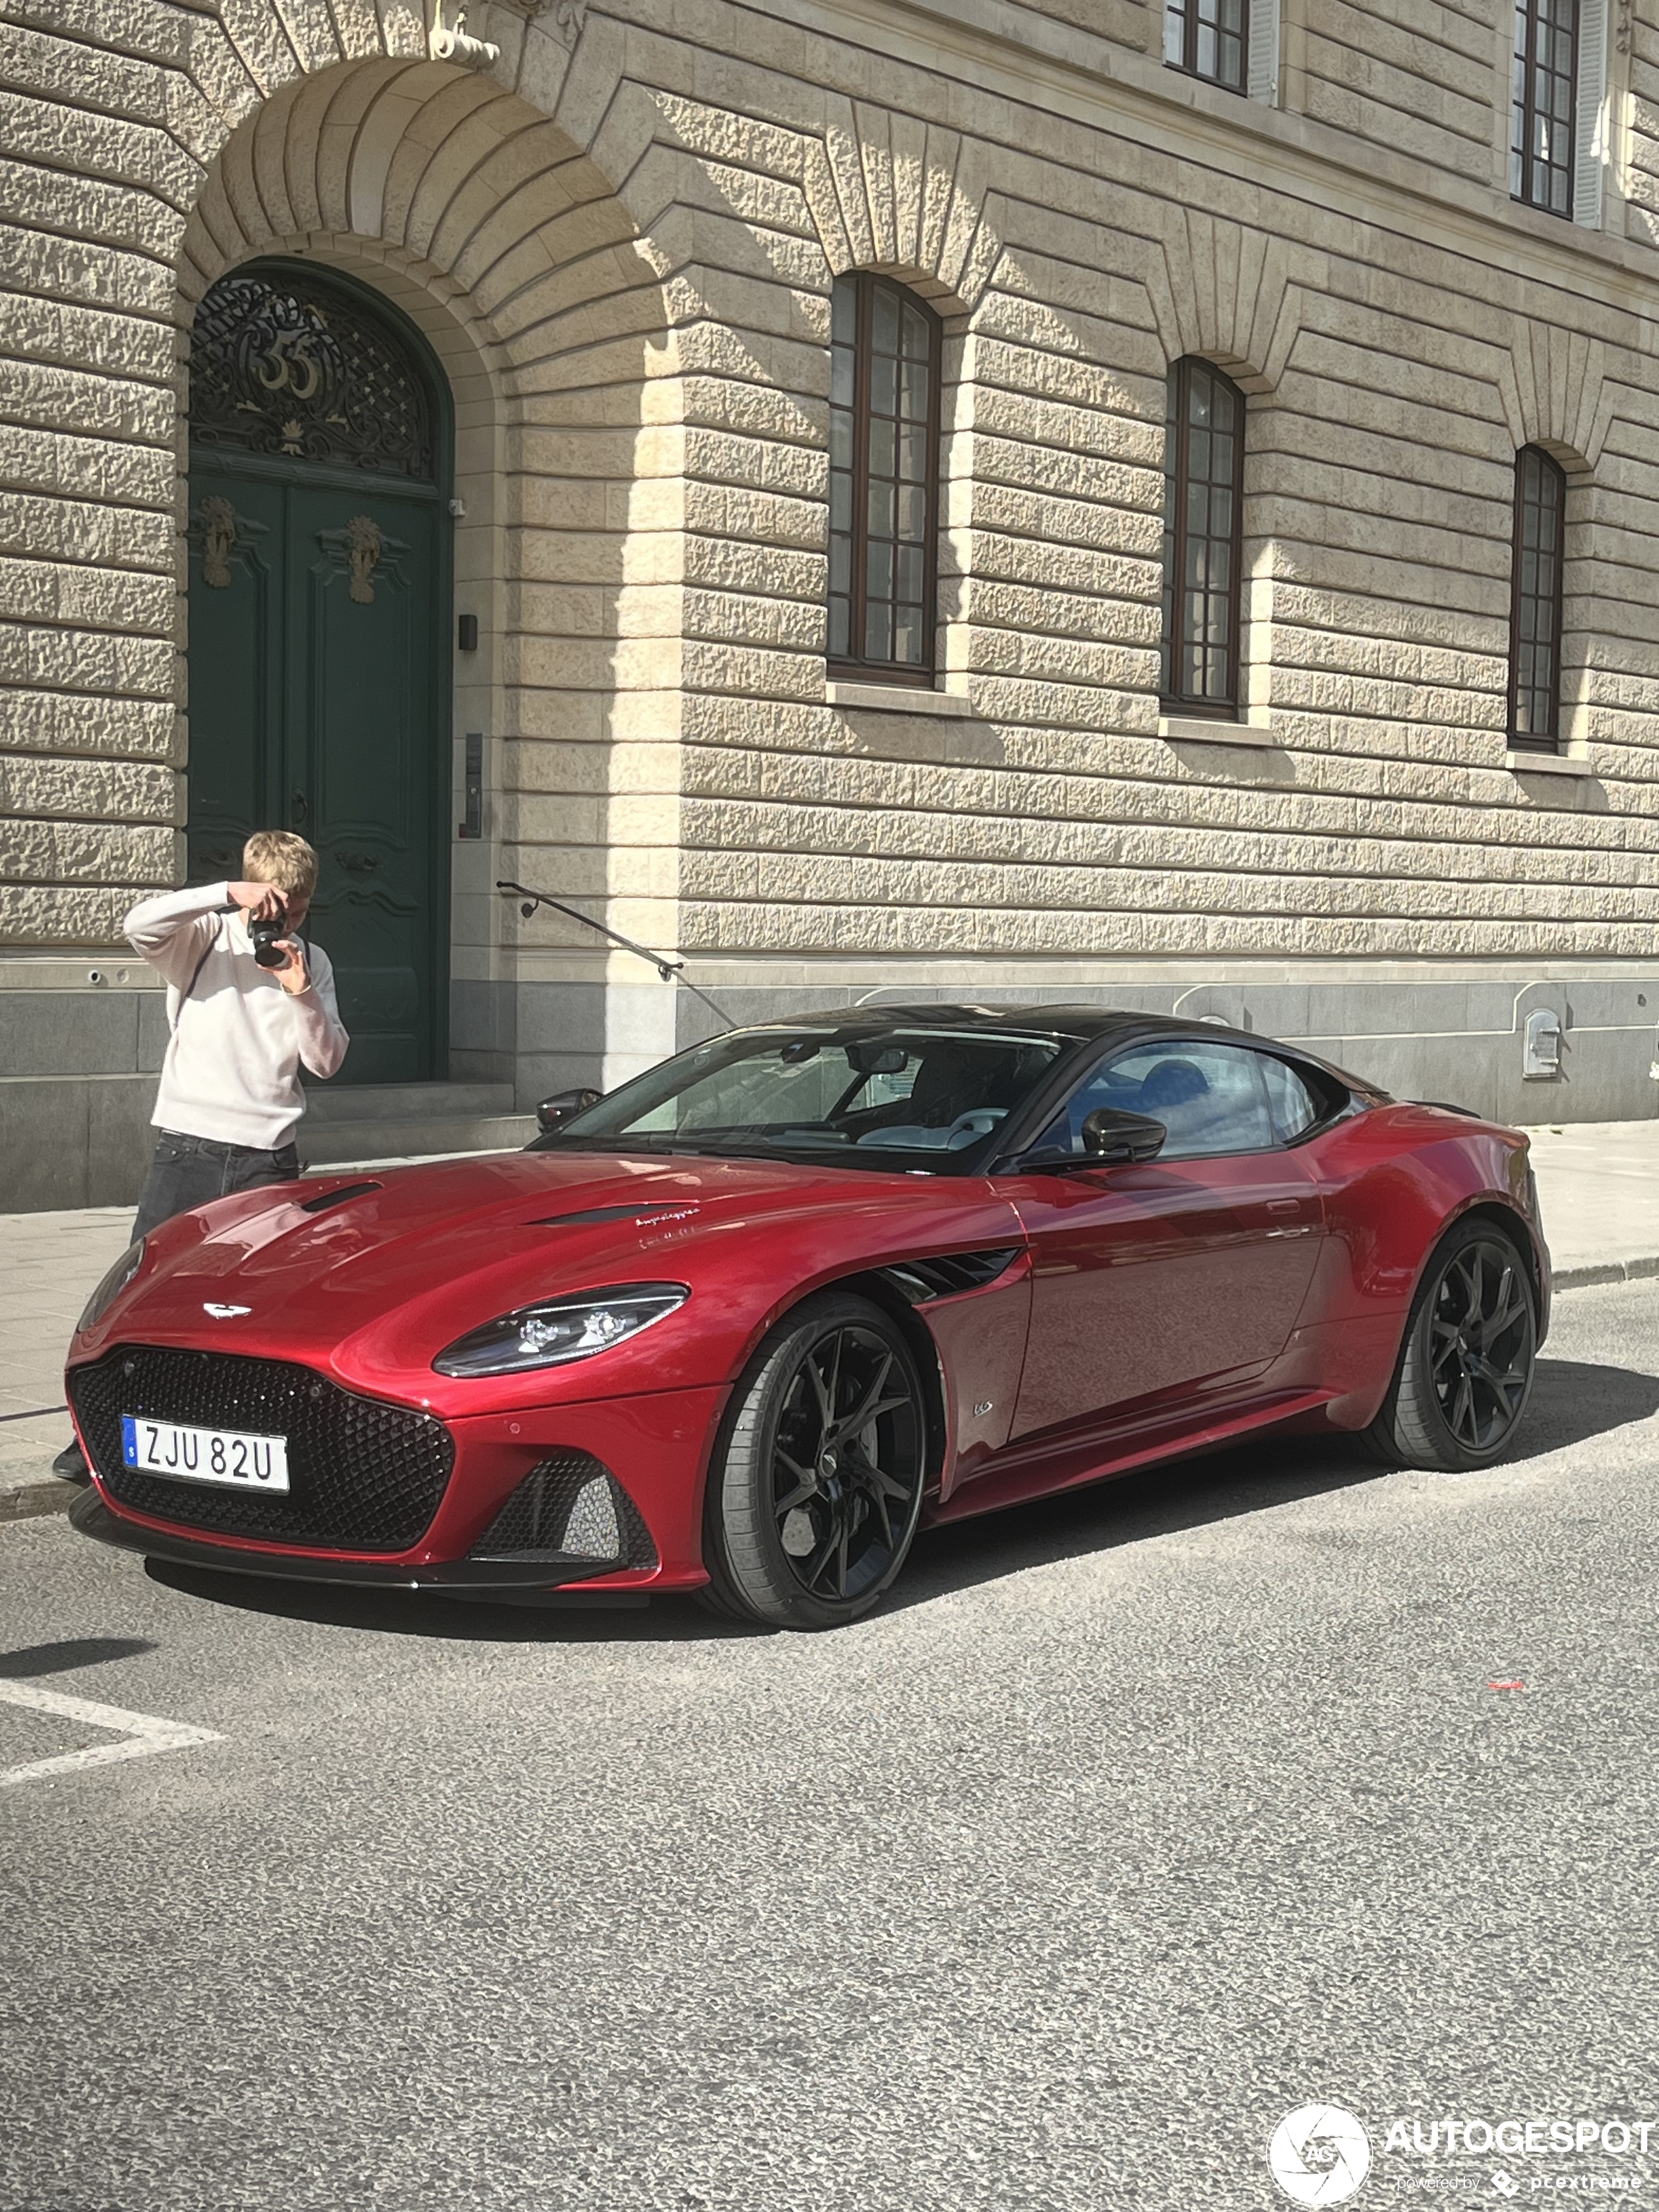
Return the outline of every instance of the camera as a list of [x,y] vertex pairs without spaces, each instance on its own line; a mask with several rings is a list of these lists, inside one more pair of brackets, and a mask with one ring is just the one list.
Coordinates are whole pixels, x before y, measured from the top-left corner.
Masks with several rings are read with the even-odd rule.
[[288,933],[287,906],[279,903],[277,914],[273,918],[253,921],[250,925],[254,961],[264,969],[276,969],[284,965],[289,955],[277,948],[277,941]]

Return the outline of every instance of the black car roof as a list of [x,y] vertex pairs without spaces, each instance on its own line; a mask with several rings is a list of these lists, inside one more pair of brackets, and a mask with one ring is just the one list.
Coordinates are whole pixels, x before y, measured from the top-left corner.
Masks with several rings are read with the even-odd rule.
[[1376,1104],[1389,1102],[1388,1091],[1300,1045],[1243,1030],[1208,1016],[1182,1018],[1139,1010],[1104,1008],[1092,1005],[1034,1003],[990,1005],[962,1002],[883,1003],[824,1008],[747,1025],[753,1029],[833,1027],[839,1031],[861,1028],[877,1030],[898,1024],[908,1028],[980,1029],[989,1036],[1002,1031],[1048,1034],[1078,1043],[1121,1035],[1192,1039],[1198,1034],[1273,1052],[1327,1072],[1356,1096]]
[[[929,1002],[919,1004],[884,1001],[877,1004],[823,1008],[751,1024],[755,1028],[887,1028],[897,1024],[911,1028],[981,1029],[991,1034],[1002,1030],[1036,1031],[1083,1041],[1129,1030],[1190,1036],[1198,1023],[1138,1010],[1109,1009],[1090,1005],[1035,1003],[1009,1005]],[[1260,1044],[1265,1041],[1206,1018],[1200,1026]]]

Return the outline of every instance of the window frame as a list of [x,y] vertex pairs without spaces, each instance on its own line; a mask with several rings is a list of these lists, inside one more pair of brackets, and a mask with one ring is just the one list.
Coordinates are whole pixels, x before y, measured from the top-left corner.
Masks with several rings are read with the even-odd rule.
[[[1562,667],[1564,642],[1567,478],[1561,465],[1543,447],[1530,443],[1516,452],[1514,481],[1511,546],[1510,614],[1506,714],[1506,743],[1510,750],[1559,754],[1562,748]],[[1556,524],[1553,586],[1548,595],[1524,589],[1524,562],[1529,550],[1536,558],[1540,549],[1527,545],[1525,532],[1528,503],[1526,492],[1527,470],[1535,463],[1554,485]],[[1553,659],[1548,686],[1521,684],[1523,611],[1547,600],[1553,624]],[[1519,729],[1521,696],[1523,689],[1534,695],[1547,690],[1550,724],[1547,732]],[[1536,637],[1524,641],[1535,649]]]
[[[1563,0],[1571,11],[1571,55],[1565,123],[1566,143],[1564,158],[1544,166],[1547,173],[1561,177],[1565,203],[1559,207],[1536,196],[1533,187],[1538,164],[1533,150],[1540,112],[1536,101],[1537,47],[1540,26],[1540,0],[1516,0],[1511,38],[1510,162],[1510,198],[1514,203],[1570,222],[1576,219],[1577,182],[1583,20],[1583,0]],[[1512,76],[1518,63],[1522,74],[1521,97],[1516,98]],[[1524,23],[1526,35],[1517,52],[1515,35]],[[1518,160],[1519,176],[1513,173]]]
[[[1240,711],[1244,481],[1249,411],[1246,396],[1230,377],[1202,356],[1188,355],[1170,364],[1166,384],[1166,441],[1170,434],[1170,393],[1173,393],[1174,454],[1166,452],[1164,473],[1165,530],[1160,708],[1165,714],[1236,720]],[[1183,694],[1175,684],[1183,659],[1188,496],[1190,484],[1190,386],[1193,369],[1201,368],[1231,395],[1238,410],[1232,488],[1231,579],[1227,598],[1227,629],[1224,648],[1227,658],[1229,680],[1224,697]]]
[[[1202,0],[1164,0],[1164,66],[1242,97],[1249,97],[1252,0],[1240,0],[1239,75],[1237,85],[1224,76],[1202,71],[1198,65],[1198,50],[1201,31],[1206,27],[1199,19]],[[1175,60],[1168,52],[1170,17],[1179,16],[1182,26],[1182,59]],[[1218,13],[1225,0],[1217,0]]]
[[[928,408],[925,422],[926,453],[922,622],[925,657],[915,663],[825,651],[827,678],[933,688],[937,684],[940,449],[942,429],[942,322],[933,305],[899,280],[869,269],[843,272],[834,281],[855,286],[854,361],[852,501],[848,588],[848,640],[867,638],[867,590],[871,475],[870,467],[874,307],[877,288],[886,287],[924,315],[930,339]],[[826,626],[830,605],[829,578],[826,569]]]

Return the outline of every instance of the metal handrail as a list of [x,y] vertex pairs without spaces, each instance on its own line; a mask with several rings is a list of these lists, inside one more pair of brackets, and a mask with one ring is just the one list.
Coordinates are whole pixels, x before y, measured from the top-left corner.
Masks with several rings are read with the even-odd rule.
[[677,979],[714,1012],[727,1030],[736,1027],[724,1010],[684,974],[684,962],[650,950],[564,902],[512,880],[498,879],[495,887],[500,891],[518,896],[523,902],[520,913],[528,919],[538,906],[545,906],[580,922],[654,966],[662,981],[672,981]]

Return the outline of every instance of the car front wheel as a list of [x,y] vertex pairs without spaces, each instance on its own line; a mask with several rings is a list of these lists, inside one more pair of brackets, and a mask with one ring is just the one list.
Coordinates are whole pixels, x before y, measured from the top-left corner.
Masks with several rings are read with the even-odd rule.
[[1436,1249],[1413,1304],[1398,1366],[1389,1395],[1367,1435],[1374,1449],[1387,1463],[1443,1471],[1468,1471],[1493,1463],[1512,1441],[1530,1396],[1536,1355],[1537,1306],[1529,1267],[1516,1243],[1501,1227],[1484,1218],[1455,1225]]
[[920,1375],[903,1334],[880,1307],[851,1294],[830,1292],[808,1300],[765,1340],[739,1384],[711,1468],[705,1522],[705,1557],[716,1607],[777,1627],[814,1631],[842,1626],[873,1607],[900,1571],[916,1528],[927,1468],[927,1425]]

